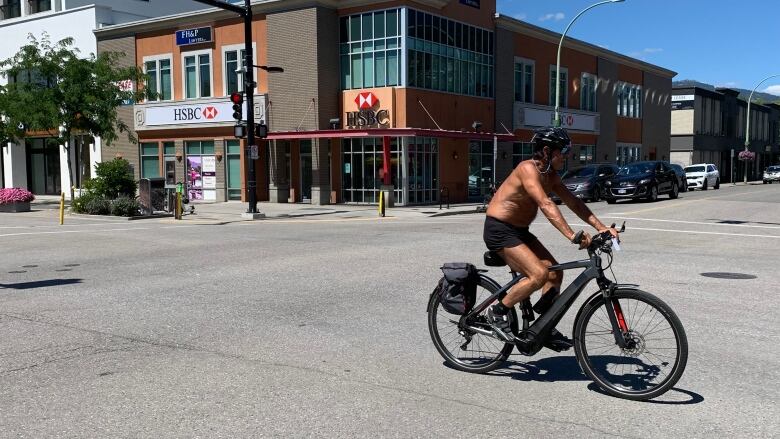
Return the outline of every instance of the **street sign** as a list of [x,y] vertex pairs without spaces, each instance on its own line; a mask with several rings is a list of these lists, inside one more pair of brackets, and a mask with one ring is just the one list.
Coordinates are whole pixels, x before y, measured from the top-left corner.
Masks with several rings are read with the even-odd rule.
[[255,160],[259,159],[259,150],[258,145],[250,145],[250,159]]
[[177,46],[181,46],[204,43],[212,41],[212,27],[201,27],[201,28],[178,30],[176,33],[176,42]]

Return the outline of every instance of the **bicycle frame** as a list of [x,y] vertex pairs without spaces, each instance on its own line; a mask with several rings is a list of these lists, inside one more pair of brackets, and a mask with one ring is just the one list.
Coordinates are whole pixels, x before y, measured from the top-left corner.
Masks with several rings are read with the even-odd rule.
[[[524,323],[523,333],[531,333],[534,344],[529,347],[529,354],[533,354],[541,350],[544,339],[557,324],[573,304],[584,289],[592,280],[596,279],[602,293],[607,299],[617,286],[604,276],[601,257],[593,252],[588,259],[553,265],[549,267],[549,271],[562,271],[580,268],[586,268],[583,272],[579,274],[554,302],[550,309],[538,318],[532,325],[528,326],[529,314],[533,312],[530,308],[530,299],[526,299],[523,303],[523,315]],[[468,321],[485,310],[494,300],[503,298],[511,288],[525,277],[512,271],[513,278],[488,298],[476,306],[467,314],[460,319],[459,326],[492,336],[492,332],[469,326]],[[606,307],[611,321],[616,342],[621,348],[626,344],[624,332],[621,328],[619,319],[623,318],[618,307]]]

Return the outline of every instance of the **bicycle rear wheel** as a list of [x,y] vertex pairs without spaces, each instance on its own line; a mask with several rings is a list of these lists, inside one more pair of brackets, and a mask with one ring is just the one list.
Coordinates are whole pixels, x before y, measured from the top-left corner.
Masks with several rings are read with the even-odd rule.
[[[575,324],[575,351],[577,359],[583,370],[595,383],[610,395],[633,400],[646,400],[659,396],[674,386],[681,376],[687,363],[688,349],[686,334],[681,323],[670,307],[657,297],[640,290],[616,290],[608,303],[600,296],[585,304]],[[608,313],[607,304],[623,317],[626,326],[628,346],[621,348],[616,344]]]
[[[428,307],[428,326],[432,341],[437,350],[449,365],[458,370],[476,373],[484,373],[489,372],[501,366],[508,357],[515,346],[511,343],[506,343],[498,338],[458,327],[460,316],[448,313],[440,304],[439,296],[435,295],[430,301]],[[482,276],[477,289],[476,304],[480,304],[494,293],[499,288]],[[477,316],[470,324],[476,327],[491,331],[484,312]],[[515,335],[517,332],[517,317],[514,307],[510,312],[511,325]]]

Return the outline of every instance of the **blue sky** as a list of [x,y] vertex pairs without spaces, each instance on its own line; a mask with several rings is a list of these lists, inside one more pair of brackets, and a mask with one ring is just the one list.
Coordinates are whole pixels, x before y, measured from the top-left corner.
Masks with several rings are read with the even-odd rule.
[[[568,35],[672,70],[679,74],[673,80],[692,79],[718,86],[735,87],[751,90],[764,78],[773,74],[780,74],[780,27],[777,20],[780,15],[780,0],[625,0],[625,2],[599,6],[585,13],[572,27]],[[576,14],[598,0],[497,0],[498,12],[561,33]],[[780,77],[765,82],[758,90],[780,95]]]

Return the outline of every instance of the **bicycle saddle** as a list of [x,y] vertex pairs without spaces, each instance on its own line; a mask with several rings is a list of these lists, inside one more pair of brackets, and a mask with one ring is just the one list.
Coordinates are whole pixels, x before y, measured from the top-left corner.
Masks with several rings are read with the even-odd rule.
[[495,251],[488,251],[484,253],[484,265],[494,267],[499,267],[507,265],[503,258]]

